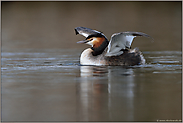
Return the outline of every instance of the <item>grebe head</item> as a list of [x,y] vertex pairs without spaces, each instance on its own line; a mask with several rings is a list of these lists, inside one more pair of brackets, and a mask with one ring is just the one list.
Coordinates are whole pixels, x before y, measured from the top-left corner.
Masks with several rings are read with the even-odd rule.
[[76,27],[75,30],[76,35],[79,34],[84,35],[82,36],[86,37],[86,39],[82,41],[76,42],[79,43],[83,43],[88,44],[92,46],[91,49],[93,50],[92,53],[94,56],[102,54],[104,50],[105,50],[109,43],[109,42],[106,37],[102,32],[88,28],[84,27]]
[[108,41],[106,37],[103,35],[99,33],[95,33],[97,34],[92,34],[87,37],[86,39],[82,41],[78,41],[77,43],[85,43],[92,46],[93,47],[97,48],[98,47],[106,40]]
[[94,56],[102,54],[102,53],[106,48],[108,46],[109,42],[105,36],[101,33],[97,33],[89,35],[86,39],[82,41],[78,41],[77,43],[83,43],[93,46],[90,48],[94,51],[92,53]]
[[92,48],[90,48],[94,51],[92,53],[94,56],[99,55],[103,52],[108,45],[109,42],[105,36],[101,33],[94,33],[96,34],[92,34],[88,36],[85,40],[77,42],[78,43],[84,43],[92,46]]

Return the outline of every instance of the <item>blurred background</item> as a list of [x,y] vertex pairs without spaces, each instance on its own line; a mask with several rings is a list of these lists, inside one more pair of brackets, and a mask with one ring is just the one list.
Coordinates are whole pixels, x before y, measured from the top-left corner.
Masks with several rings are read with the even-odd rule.
[[181,41],[182,27],[181,23],[182,13],[182,5],[181,1],[175,2],[127,2],[123,1],[113,2],[63,2],[60,1],[56,2],[1,2],[2,12],[2,51],[17,51],[21,49],[50,49],[73,48],[78,48],[83,50],[87,45],[76,44],[77,41],[84,39],[84,37],[75,35],[74,28],[79,26],[83,26],[101,31],[107,36],[109,41],[112,34],[117,32],[128,31],[136,31],[143,32],[149,35],[154,38],[154,43],[150,39],[144,38],[136,38],[132,45],[132,48],[139,47],[141,51],[180,51],[182,47]]

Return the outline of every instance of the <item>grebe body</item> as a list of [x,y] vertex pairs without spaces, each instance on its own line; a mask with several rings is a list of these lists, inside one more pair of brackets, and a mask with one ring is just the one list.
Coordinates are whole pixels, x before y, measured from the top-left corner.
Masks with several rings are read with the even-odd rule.
[[143,56],[141,50],[140,52],[138,48],[131,49],[131,44],[133,40],[136,36],[144,36],[149,38],[150,36],[144,33],[140,32],[126,32],[116,33],[111,36],[111,40],[109,42],[105,35],[101,32],[84,27],[76,27],[75,30],[76,34],[80,34],[86,37],[86,39],[82,41],[76,42],[79,43],[83,43],[88,44],[92,46],[91,48],[88,48],[83,51],[80,57],[80,64],[83,65],[100,65],[98,66],[105,65],[122,65],[129,66],[145,64],[145,60]]

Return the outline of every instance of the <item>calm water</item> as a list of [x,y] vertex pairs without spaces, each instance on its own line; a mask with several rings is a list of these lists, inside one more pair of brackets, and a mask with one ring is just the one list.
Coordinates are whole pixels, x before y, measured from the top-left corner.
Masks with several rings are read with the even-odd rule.
[[34,50],[34,53],[30,50],[15,52],[2,52],[2,121],[142,121],[173,120],[181,120],[181,100],[182,55],[181,51],[144,51],[143,53],[146,59],[147,63],[146,65],[130,67],[126,68],[121,66],[79,66],[79,57],[82,49],[63,49],[61,50]]

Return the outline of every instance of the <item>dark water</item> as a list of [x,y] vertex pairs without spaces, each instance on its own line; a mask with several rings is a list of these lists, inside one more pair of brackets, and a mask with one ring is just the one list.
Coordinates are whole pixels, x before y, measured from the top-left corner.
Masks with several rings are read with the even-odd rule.
[[23,52],[2,52],[2,121],[152,121],[156,122],[158,120],[181,120],[181,97],[182,57],[182,53],[179,51],[159,51],[143,52],[147,62],[146,65],[136,66],[127,68],[120,66],[80,66],[79,61],[80,49],[66,49],[62,50],[39,50],[32,52],[28,50]]

